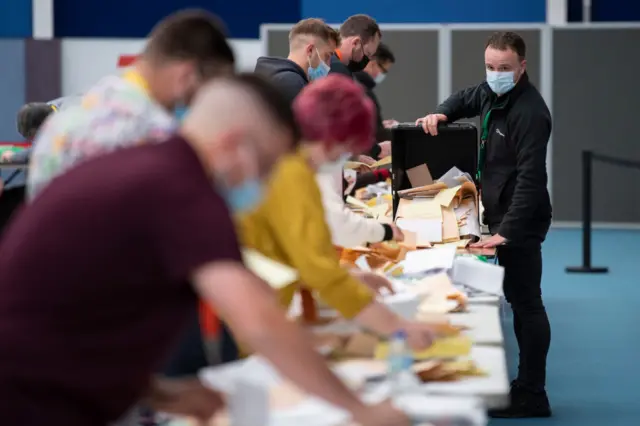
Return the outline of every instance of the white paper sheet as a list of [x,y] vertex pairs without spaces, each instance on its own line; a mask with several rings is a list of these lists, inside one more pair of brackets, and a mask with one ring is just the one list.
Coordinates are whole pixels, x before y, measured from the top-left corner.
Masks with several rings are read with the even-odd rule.
[[404,273],[408,275],[418,274],[432,270],[443,269],[447,270],[452,268],[456,252],[456,248],[452,246],[444,246],[440,248],[434,248],[419,250],[408,252],[405,259],[402,263],[404,268]]
[[411,219],[399,218],[396,222],[398,227],[404,230],[410,231],[416,234],[416,245],[421,246],[429,245],[432,243],[442,242],[443,234],[442,223],[442,219]]
[[453,281],[457,284],[461,284],[486,293],[503,297],[503,290],[504,268],[498,265],[477,260],[471,257],[457,257],[454,262],[453,269]]

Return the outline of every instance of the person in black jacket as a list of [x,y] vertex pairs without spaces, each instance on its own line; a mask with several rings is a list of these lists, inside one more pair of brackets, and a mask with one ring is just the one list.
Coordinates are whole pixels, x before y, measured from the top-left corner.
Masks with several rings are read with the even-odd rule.
[[254,71],[266,77],[274,83],[292,103],[299,93],[310,81],[328,75],[330,69],[329,64],[332,53],[336,44],[332,42],[333,38],[332,30],[324,21],[314,18],[299,21],[291,30],[289,34],[290,52],[288,58],[272,57],[259,57]]
[[339,31],[341,39],[341,43],[339,47],[331,58],[331,73],[337,73],[352,77],[354,72],[363,71],[369,62],[369,58],[373,56],[377,49],[382,35],[379,27],[375,19],[367,15],[360,14],[349,17],[341,26]]
[[500,32],[492,35],[487,42],[485,52],[486,82],[457,92],[436,108],[435,113],[418,120],[429,134],[437,134],[437,123],[480,116],[482,123],[478,173],[485,218],[492,236],[476,245],[482,247],[497,247],[498,262],[505,268],[504,293],[513,310],[515,333],[520,350],[518,375],[511,388],[511,405],[508,409],[491,412],[492,417],[549,417],[551,412],[545,389],[546,359],[550,341],[550,326],[541,295],[542,256],[541,247],[550,226],[552,211],[547,185],[546,155],[552,124],[550,112],[542,96],[530,82],[526,72],[525,43],[518,34],[511,32]]
[[376,136],[376,143],[368,154],[372,158],[377,159],[381,159],[391,155],[391,132],[384,124],[382,116],[380,103],[374,91],[377,85],[382,83],[390,70],[395,63],[395,56],[387,45],[380,43],[377,50],[364,70],[359,72],[354,73],[354,77],[364,86],[366,93],[374,103],[376,110],[376,121],[377,125]]

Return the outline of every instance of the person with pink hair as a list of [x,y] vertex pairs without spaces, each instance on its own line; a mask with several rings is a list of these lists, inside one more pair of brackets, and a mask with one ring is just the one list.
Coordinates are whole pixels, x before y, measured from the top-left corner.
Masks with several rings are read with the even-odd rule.
[[311,291],[325,303],[338,311],[341,315],[382,336],[388,336],[401,329],[407,333],[409,346],[418,351],[431,345],[433,337],[432,328],[424,324],[400,318],[376,300],[376,291],[391,284],[385,278],[375,274],[349,271],[341,266],[326,220],[320,191],[316,182],[316,172],[341,170],[346,160],[353,154],[369,149],[375,128],[375,113],[373,104],[365,95],[363,89],[351,79],[340,75],[330,75],[305,87],[294,101],[293,107],[303,140],[297,151],[281,160],[273,174],[263,202],[256,210],[239,218],[239,231],[243,244],[278,262],[296,269],[299,275],[299,281],[279,290],[279,297],[284,308],[289,308],[295,293],[301,287]]

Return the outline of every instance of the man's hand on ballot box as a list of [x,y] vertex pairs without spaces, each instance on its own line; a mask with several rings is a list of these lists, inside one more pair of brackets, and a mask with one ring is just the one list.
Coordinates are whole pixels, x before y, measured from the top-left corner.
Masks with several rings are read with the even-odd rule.
[[447,122],[448,118],[443,114],[429,114],[424,117],[417,119],[415,125],[421,124],[425,132],[426,133],[435,136],[438,134],[438,124],[442,122]]
[[507,239],[503,237],[498,234],[496,234],[484,240],[482,239],[475,243],[469,245],[469,247],[474,248],[493,248],[498,246],[503,245],[507,242]]

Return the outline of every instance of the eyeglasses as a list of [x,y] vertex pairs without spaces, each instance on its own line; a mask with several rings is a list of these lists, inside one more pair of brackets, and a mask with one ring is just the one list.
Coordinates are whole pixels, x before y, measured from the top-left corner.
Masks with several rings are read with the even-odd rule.
[[385,74],[387,74],[388,70],[381,62],[377,61],[376,62],[381,71]]

